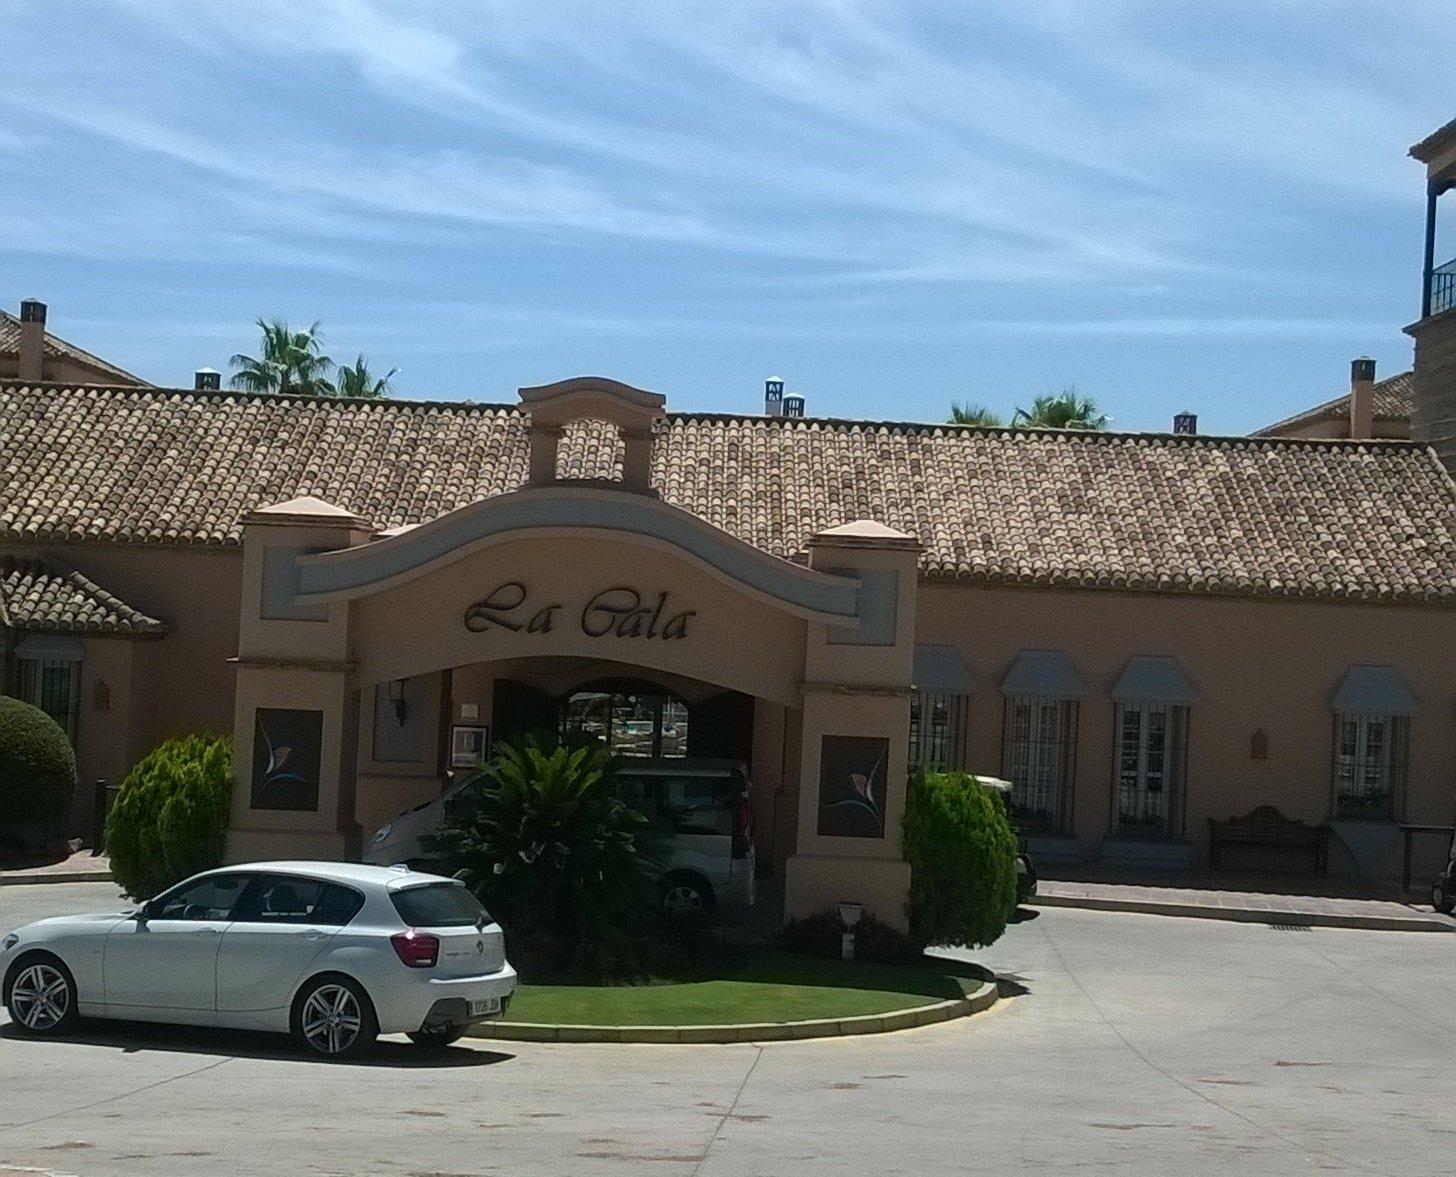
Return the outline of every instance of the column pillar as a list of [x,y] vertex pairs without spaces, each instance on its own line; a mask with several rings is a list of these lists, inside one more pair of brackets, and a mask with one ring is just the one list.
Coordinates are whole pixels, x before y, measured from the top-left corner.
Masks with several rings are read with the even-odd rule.
[[256,510],[243,519],[244,564],[234,728],[235,787],[225,852],[227,862],[293,858],[342,859],[359,853],[360,834],[354,814],[358,692],[350,678],[348,603],[315,604],[298,600],[298,557],[367,543],[373,529],[352,513],[310,497]]
[[899,930],[907,930],[910,869],[903,857],[902,831],[907,779],[909,723],[919,545],[912,537],[873,522],[861,521],[814,535],[810,541],[810,567],[860,580],[856,627],[836,627],[809,622],[806,646],[802,727],[799,760],[799,812],[795,852],[785,863],[785,916],[791,919],[811,917],[846,901],[861,904],[866,913]]

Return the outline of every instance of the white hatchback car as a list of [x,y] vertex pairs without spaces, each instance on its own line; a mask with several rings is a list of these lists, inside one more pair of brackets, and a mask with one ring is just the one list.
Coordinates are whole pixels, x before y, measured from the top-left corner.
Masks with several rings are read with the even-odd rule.
[[1,997],[18,1029],[36,1035],[61,1033],[85,1016],[290,1032],[310,1053],[334,1059],[366,1050],[378,1033],[405,1033],[421,1046],[443,1046],[459,1038],[471,1024],[503,1014],[517,987],[517,975],[505,958],[502,930],[460,881],[405,869],[327,862],[272,862],[232,866],[195,875],[130,912],[48,918],[21,927],[0,940]]

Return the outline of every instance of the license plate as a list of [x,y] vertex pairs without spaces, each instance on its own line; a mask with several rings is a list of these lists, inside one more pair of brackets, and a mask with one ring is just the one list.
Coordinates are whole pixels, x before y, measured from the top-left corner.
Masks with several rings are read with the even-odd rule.
[[495,997],[478,1000],[472,1000],[469,1005],[471,1016],[479,1016],[499,1013],[501,1008],[500,998]]

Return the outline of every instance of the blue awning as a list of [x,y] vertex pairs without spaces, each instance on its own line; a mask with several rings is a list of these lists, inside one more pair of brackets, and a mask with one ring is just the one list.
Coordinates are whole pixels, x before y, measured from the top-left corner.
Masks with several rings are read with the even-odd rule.
[[1000,685],[1001,694],[1008,697],[1023,697],[1077,699],[1087,695],[1086,684],[1068,655],[1062,651],[1038,650],[1022,650]]
[[1409,716],[1418,709],[1417,701],[1397,669],[1389,666],[1351,665],[1332,698],[1332,710],[1345,714]]
[[913,674],[912,683],[916,690],[929,693],[954,694],[971,694],[975,689],[974,678],[956,647],[947,645],[917,645],[914,650]]
[[1120,703],[1164,703],[1186,705],[1197,702],[1197,692],[1187,678],[1176,658],[1171,656],[1133,656],[1125,665],[1112,690],[1113,701]]

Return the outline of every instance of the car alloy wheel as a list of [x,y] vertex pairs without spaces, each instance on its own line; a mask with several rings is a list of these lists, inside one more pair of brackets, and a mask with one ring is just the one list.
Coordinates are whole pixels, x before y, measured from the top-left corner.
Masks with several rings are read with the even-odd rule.
[[344,977],[325,977],[317,980],[304,990],[295,1006],[294,1021],[295,1036],[315,1055],[336,1059],[356,1055],[371,1043],[377,1035],[377,1025],[368,998],[356,984]]
[[75,1019],[75,996],[73,982],[59,964],[48,960],[34,960],[22,966],[15,977],[10,990],[8,1007],[14,1021],[25,1030],[36,1034],[56,1032]]

